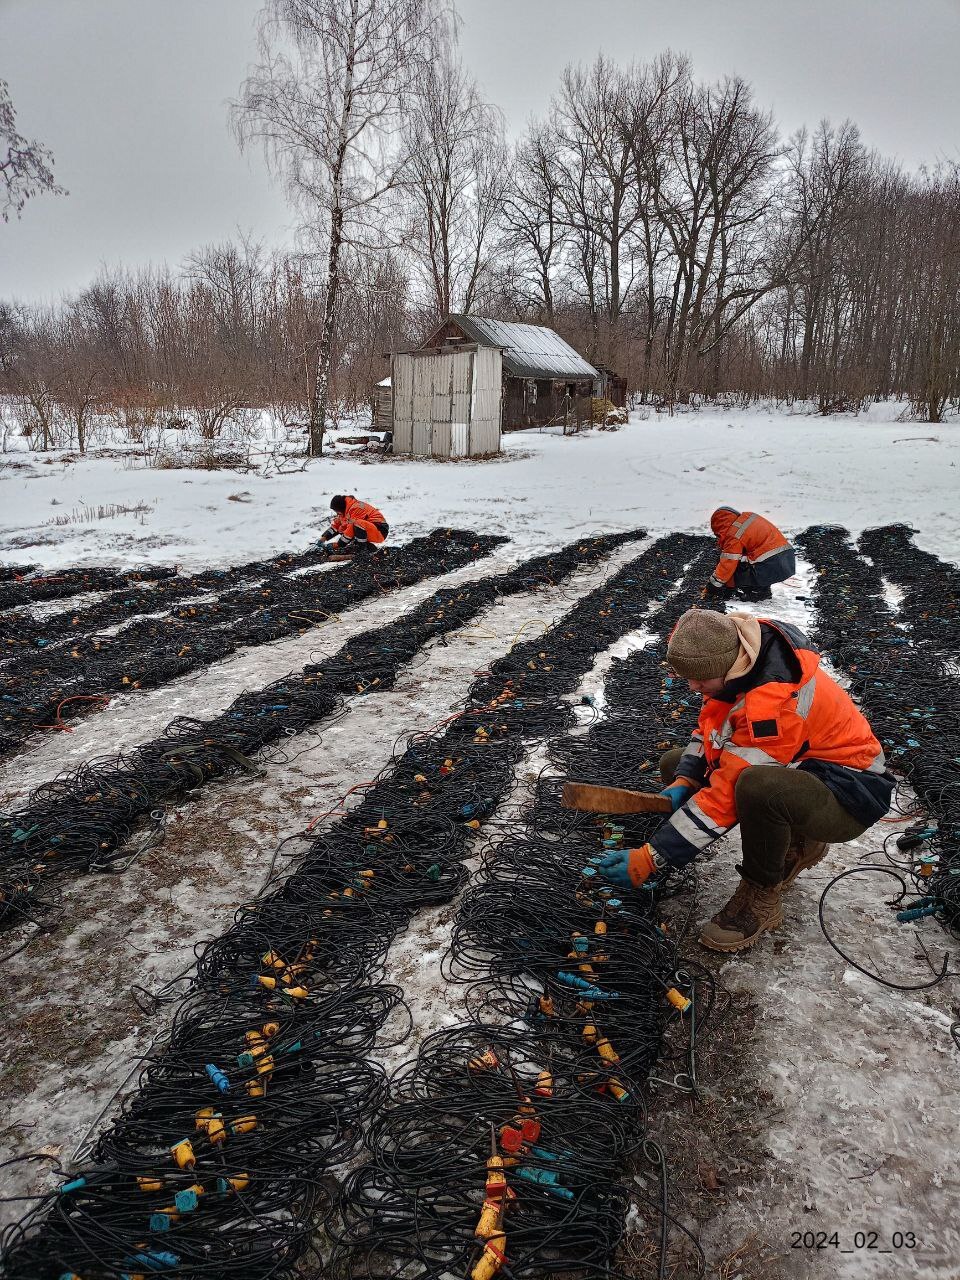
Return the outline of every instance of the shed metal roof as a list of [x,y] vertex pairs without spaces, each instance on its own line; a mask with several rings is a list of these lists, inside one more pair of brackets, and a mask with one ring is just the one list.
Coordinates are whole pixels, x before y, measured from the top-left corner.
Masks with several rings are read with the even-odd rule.
[[509,375],[526,378],[597,378],[597,370],[554,331],[547,327],[521,323],[512,323],[467,315],[452,315],[448,318],[455,322],[469,339],[481,345],[500,347],[503,352],[503,365]]

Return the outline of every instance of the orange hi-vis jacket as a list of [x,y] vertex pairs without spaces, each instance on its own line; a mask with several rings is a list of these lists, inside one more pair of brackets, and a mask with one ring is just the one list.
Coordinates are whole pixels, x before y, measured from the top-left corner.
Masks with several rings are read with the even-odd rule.
[[375,544],[383,542],[385,538],[384,532],[376,526],[380,524],[387,525],[383,514],[371,504],[362,501],[351,495],[346,495],[345,513],[337,513],[331,524],[333,532],[347,538],[354,538],[357,526],[361,527],[366,534],[368,542]]
[[894,778],[886,771],[883,751],[868,722],[846,692],[821,668],[819,654],[800,630],[780,621],[761,619],[761,650],[754,668],[713,697],[705,696],[697,728],[678,765],[676,774],[700,784],[700,788],[654,835],[651,844],[668,866],[680,867],[737,824],[736,784],[743,771],[755,765],[805,769],[822,779],[849,813],[869,827],[888,811]]
[[722,507],[711,516],[711,527],[720,545],[721,551],[719,561],[710,580],[715,587],[731,586],[738,567],[743,563],[757,565],[791,550],[789,542],[778,528],[763,516],[752,512],[736,512]]

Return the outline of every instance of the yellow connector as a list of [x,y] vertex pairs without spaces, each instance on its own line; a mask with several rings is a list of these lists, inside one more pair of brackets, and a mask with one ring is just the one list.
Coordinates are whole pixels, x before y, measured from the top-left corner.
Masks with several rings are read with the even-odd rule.
[[609,1040],[604,1037],[599,1039],[596,1045],[597,1051],[603,1060],[610,1063],[620,1063],[620,1059]]
[[493,1069],[499,1066],[499,1060],[496,1054],[491,1048],[475,1058],[468,1061],[468,1069],[472,1071],[480,1071],[489,1069]]
[[177,1166],[182,1169],[192,1169],[196,1163],[196,1158],[192,1144],[189,1139],[184,1139],[176,1144],[170,1149]]
[[546,1097],[552,1097],[554,1089],[554,1080],[552,1074],[549,1070],[543,1070],[539,1072],[534,1090],[535,1095]]
[[483,1254],[471,1273],[471,1280],[492,1280],[506,1262],[504,1251],[506,1243],[506,1234],[502,1231],[498,1231],[486,1241]]
[[669,988],[666,993],[669,1002],[682,1013],[687,1011],[691,1006],[691,1001],[675,988]]
[[484,1201],[480,1218],[474,1232],[475,1238],[487,1241],[497,1233],[500,1223],[501,1207],[500,1203],[488,1199]]

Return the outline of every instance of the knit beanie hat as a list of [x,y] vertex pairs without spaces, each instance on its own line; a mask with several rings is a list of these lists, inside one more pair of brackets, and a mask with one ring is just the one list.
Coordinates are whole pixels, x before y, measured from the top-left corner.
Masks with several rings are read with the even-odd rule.
[[346,503],[346,495],[334,495],[330,501],[330,508],[341,514],[345,513]]
[[737,660],[740,653],[740,634],[732,617],[712,611],[693,608],[682,615],[670,638],[667,651],[667,662],[684,679],[705,680],[724,678]]
[[711,529],[714,534],[719,537],[722,531],[732,523],[729,517],[735,517],[741,514],[739,510],[729,506],[721,506],[712,513],[710,521]]

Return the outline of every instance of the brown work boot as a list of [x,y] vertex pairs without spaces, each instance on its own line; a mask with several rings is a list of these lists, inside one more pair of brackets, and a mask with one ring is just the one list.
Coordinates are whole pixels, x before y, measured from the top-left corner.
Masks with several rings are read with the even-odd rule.
[[753,945],[767,931],[778,927],[784,922],[781,907],[781,885],[765,887],[742,878],[738,889],[724,907],[704,926],[700,936],[701,944],[713,950],[724,952],[737,952]]
[[801,871],[818,864],[826,856],[831,846],[824,842],[810,839],[795,833],[787,852],[784,865],[784,877],[780,888],[784,889],[791,885]]

